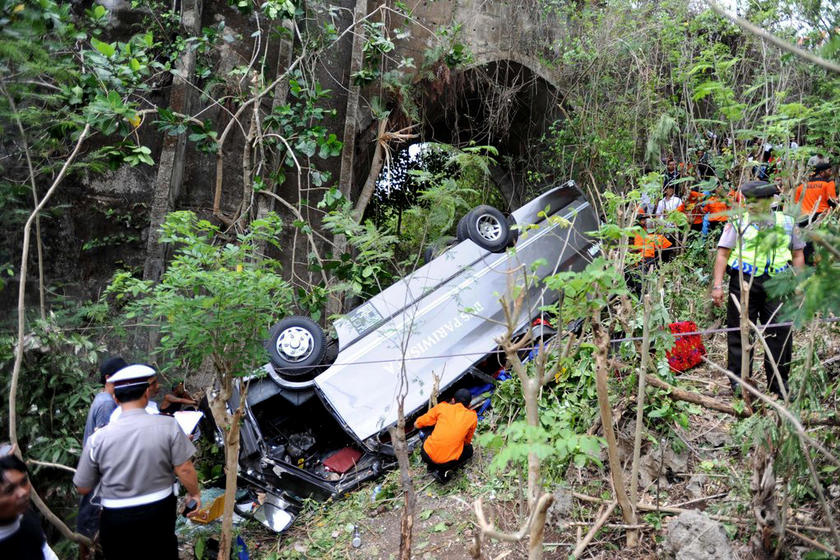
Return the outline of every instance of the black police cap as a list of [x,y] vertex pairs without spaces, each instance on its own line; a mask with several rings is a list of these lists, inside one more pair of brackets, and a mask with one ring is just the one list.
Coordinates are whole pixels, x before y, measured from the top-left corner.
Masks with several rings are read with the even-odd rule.
[[779,192],[776,185],[765,181],[750,181],[741,185],[740,190],[741,194],[747,198],[757,199],[766,198],[770,198]]

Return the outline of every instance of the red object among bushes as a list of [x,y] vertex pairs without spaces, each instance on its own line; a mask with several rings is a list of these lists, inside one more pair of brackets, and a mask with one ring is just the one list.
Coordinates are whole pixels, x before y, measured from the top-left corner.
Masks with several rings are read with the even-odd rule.
[[346,447],[331,455],[328,459],[323,460],[323,464],[327,470],[342,474],[353,468],[361,456],[362,455],[360,451],[347,447]]
[[670,329],[675,338],[675,343],[671,350],[666,353],[669,365],[672,370],[679,372],[685,371],[695,366],[700,363],[707,352],[700,334],[694,334],[682,335],[679,333],[695,333],[698,331],[697,326],[693,321],[683,321],[669,324]]

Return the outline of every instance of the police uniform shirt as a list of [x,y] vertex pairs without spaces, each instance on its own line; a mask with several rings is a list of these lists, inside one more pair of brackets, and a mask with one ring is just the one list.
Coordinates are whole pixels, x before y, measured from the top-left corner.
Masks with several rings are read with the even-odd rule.
[[[735,249],[737,245],[738,233],[731,221],[725,226],[718,243],[718,247],[728,249]],[[805,243],[798,234],[795,227],[792,232],[789,247],[792,251],[796,250],[800,250],[805,247]],[[776,224],[771,221],[760,221],[755,223],[751,222],[748,227],[754,226],[760,229],[772,227]]]
[[107,500],[125,500],[160,492],[172,487],[175,477],[173,468],[186,462],[195,454],[196,449],[183,432],[174,418],[167,416],[151,415],[142,409],[134,409],[123,412],[119,419],[93,434],[84,448],[73,482],[79,488],[94,488],[97,484],[101,484],[99,491],[104,506],[108,507]]

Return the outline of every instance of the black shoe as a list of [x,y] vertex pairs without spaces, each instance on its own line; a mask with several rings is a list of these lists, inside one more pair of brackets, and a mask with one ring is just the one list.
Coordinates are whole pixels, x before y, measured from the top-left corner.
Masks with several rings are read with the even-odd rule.
[[438,482],[438,483],[443,484],[447,481],[444,477],[444,474],[437,470],[431,470],[430,473],[433,479]]
[[442,477],[444,483],[449,482],[452,478],[454,473],[450,470],[447,470],[442,473],[441,477]]

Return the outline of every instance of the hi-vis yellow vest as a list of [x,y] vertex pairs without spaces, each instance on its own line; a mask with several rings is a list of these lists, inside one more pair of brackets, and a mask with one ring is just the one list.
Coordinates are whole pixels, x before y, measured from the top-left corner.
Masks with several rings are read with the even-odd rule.
[[733,270],[741,270],[746,274],[757,276],[765,274],[772,276],[787,269],[792,258],[790,246],[794,224],[793,218],[780,212],[774,212],[775,226],[763,232],[759,238],[759,227],[749,222],[749,214],[745,213],[741,219],[733,221],[733,225],[740,233],[738,245],[731,250],[729,265]]

